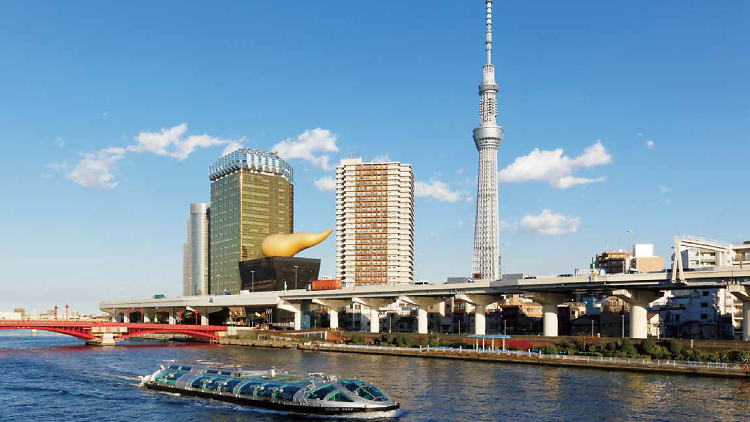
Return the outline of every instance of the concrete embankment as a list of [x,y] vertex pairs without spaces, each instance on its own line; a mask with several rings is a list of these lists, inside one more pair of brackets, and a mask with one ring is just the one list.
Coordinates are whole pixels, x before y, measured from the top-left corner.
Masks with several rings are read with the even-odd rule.
[[294,349],[340,353],[353,353],[441,359],[453,359],[473,361],[523,364],[530,365],[626,371],[718,377],[750,379],[750,371],[741,369],[739,365],[716,364],[674,361],[661,361],[644,359],[608,358],[581,356],[555,356],[513,351],[458,349],[442,349],[366,346],[347,345],[326,343],[300,343],[278,339],[274,340],[231,338],[223,338],[217,343],[225,345]]

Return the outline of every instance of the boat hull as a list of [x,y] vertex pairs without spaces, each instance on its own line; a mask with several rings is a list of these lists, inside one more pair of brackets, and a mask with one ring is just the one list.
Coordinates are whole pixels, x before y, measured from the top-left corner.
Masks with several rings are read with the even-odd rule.
[[379,412],[385,412],[399,409],[400,405],[397,402],[390,406],[354,407],[323,407],[296,405],[277,402],[258,400],[251,399],[228,394],[220,394],[199,390],[177,388],[148,381],[143,384],[145,388],[153,390],[181,394],[179,395],[207,398],[241,405],[306,414],[321,414],[325,415],[348,414]]

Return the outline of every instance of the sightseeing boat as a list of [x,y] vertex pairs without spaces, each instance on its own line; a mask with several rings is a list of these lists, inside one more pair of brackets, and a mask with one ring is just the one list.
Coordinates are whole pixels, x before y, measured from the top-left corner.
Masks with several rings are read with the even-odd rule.
[[148,376],[142,377],[144,387],[155,390],[214,399],[238,404],[306,414],[350,414],[368,412],[384,412],[395,411],[400,405],[393,401],[376,387],[364,381],[356,379],[339,379],[334,376],[317,373],[312,373],[305,376],[296,376],[282,371],[270,370],[247,370],[242,368],[199,364],[171,364]]

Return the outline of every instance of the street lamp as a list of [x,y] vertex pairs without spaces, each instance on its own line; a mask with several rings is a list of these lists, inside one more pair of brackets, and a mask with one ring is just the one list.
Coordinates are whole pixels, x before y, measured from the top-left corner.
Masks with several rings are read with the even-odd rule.
[[628,238],[628,252],[632,252],[631,249],[632,248],[631,243],[631,238],[632,230],[628,229],[627,228]]
[[[632,255],[632,248],[631,243],[632,245],[631,238],[632,230],[628,229],[627,228],[628,238],[628,249],[627,253]],[[625,266],[624,272],[629,273],[630,267],[630,259],[628,259]]]
[[[503,257],[504,247],[507,245],[504,243],[501,244],[500,257],[500,278],[502,282],[503,261]],[[507,265],[507,261],[506,259],[506,263]]]
[[251,270],[251,292],[254,292],[254,274],[255,270]]
[[296,265],[294,266],[295,276],[295,290],[297,290],[297,281],[298,277],[297,276],[298,265]]

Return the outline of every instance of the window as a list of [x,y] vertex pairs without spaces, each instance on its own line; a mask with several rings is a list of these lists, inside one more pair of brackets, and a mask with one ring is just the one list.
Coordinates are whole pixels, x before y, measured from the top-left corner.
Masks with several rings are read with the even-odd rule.
[[701,319],[708,319],[708,314],[701,314]]
[[302,387],[300,386],[289,385],[282,388],[277,392],[276,397],[277,399],[281,399],[291,401],[293,397]]
[[262,384],[259,382],[247,382],[249,383],[243,385],[238,392],[241,395],[251,396],[254,394],[256,387],[258,387]]
[[236,386],[242,382],[244,381],[242,380],[237,379],[234,379],[227,381],[220,389],[221,392],[232,392]]
[[701,303],[700,307],[702,308],[706,308],[708,307],[708,303],[706,302],[701,302]]
[[202,388],[202,387],[204,383],[209,381],[211,377],[207,376],[201,376],[197,378],[191,383],[191,388]]
[[326,386],[320,387],[312,391],[308,396],[308,398],[316,400],[324,400],[327,395],[337,389],[332,385],[328,385]]
[[709,296],[709,292],[707,291],[703,291],[702,294],[704,297]]
[[281,386],[280,384],[268,383],[259,388],[255,396],[260,397],[271,400],[269,399],[273,398],[273,394],[277,388]]
[[338,391],[328,396],[327,400],[329,401],[342,402],[351,402],[355,401],[353,400],[344,394]]

